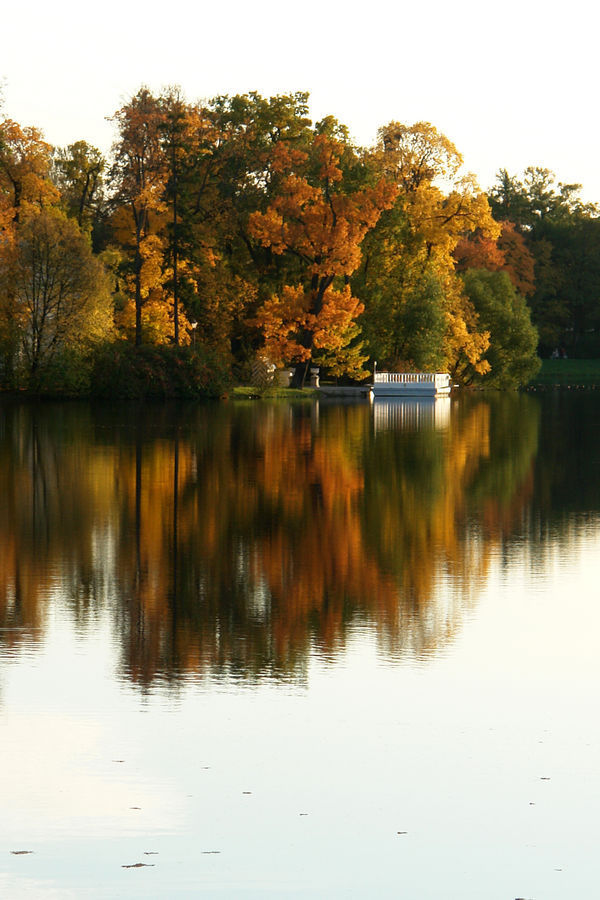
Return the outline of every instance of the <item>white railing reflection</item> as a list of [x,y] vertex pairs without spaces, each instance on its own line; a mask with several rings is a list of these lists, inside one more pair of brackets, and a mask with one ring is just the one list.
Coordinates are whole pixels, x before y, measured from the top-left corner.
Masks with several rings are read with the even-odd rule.
[[373,405],[373,422],[375,432],[390,430],[418,430],[422,428],[446,429],[450,425],[451,405],[450,397],[432,398],[425,399],[378,399]]

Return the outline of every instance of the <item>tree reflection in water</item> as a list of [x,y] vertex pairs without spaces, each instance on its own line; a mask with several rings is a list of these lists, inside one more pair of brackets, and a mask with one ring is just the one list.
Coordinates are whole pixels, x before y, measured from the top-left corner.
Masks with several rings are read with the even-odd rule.
[[115,410],[83,404],[27,404],[3,402],[0,411],[0,639],[5,645],[42,636],[49,608],[59,595],[79,624],[110,611],[122,649],[123,671],[136,682],[147,684],[158,675],[175,681],[188,672],[245,678],[303,678],[310,648],[335,655],[355,626],[374,628],[387,653],[432,651],[451,638],[485,578],[491,551],[521,523],[531,497],[540,418],[537,400],[513,395],[453,401],[451,412],[433,415],[358,405],[123,406]]

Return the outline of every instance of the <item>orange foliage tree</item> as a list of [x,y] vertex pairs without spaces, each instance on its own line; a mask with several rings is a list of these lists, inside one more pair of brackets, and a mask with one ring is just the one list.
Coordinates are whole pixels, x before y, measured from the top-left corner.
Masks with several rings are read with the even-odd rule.
[[497,239],[479,232],[465,236],[459,240],[454,252],[458,271],[464,271],[471,268],[480,268],[492,271],[505,271],[518,293],[525,297],[532,295],[535,290],[534,267],[535,262],[533,256],[527,247],[525,239],[512,222],[504,221],[500,223],[501,231]]
[[371,187],[353,189],[344,183],[342,158],[346,149],[341,142],[324,134],[315,134],[308,152],[292,149],[281,143],[275,145],[270,163],[273,170],[283,175],[280,189],[264,213],[256,210],[249,218],[250,232],[257,241],[277,255],[290,254],[300,262],[303,279],[299,284],[286,286],[263,305],[257,314],[257,321],[263,330],[267,352],[277,361],[305,363],[300,377],[303,383],[309,360],[327,364],[337,372],[347,371],[358,375],[364,360],[355,342],[359,332],[355,322],[363,307],[350,291],[348,280],[360,263],[360,245],[365,235],[376,223],[382,211],[393,203],[397,189],[383,178]]

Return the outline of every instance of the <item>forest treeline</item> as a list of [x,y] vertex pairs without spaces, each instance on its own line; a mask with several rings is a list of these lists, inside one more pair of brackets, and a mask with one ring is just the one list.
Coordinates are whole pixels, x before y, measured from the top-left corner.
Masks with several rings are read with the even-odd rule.
[[380,369],[448,370],[459,383],[511,387],[528,382],[539,366],[538,354],[600,355],[600,221],[597,207],[581,202],[578,185],[558,184],[549,169],[529,168],[520,178],[502,170],[487,196],[462,168],[461,154],[431,123],[390,123],[380,129],[375,147],[357,148],[344,125],[332,117],[311,123],[306,92],[265,98],[257,94],[218,97],[208,103],[190,103],[177,88],[156,95],[144,87],[111,117],[116,138],[109,158],[83,140],[64,148],[51,147],[38,129],[6,119],[0,122],[0,387],[66,393],[191,395],[222,393],[232,380],[247,381],[260,365],[294,366],[299,386],[311,364],[332,378],[364,379],[376,360]]

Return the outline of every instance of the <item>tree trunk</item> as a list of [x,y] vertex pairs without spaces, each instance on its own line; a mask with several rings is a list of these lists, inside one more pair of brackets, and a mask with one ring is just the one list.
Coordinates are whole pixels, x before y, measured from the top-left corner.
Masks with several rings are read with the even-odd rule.
[[306,378],[310,364],[310,360],[297,364],[295,367],[290,386],[297,389],[301,389],[304,387]]
[[135,261],[135,346],[138,347],[142,345],[142,319],[141,276],[142,260],[138,241],[136,248]]
[[179,347],[179,319],[178,296],[178,246],[177,223],[177,168],[175,154],[175,148],[173,145],[172,173],[173,181],[173,250],[172,254],[173,262],[173,299],[174,321],[174,344]]

